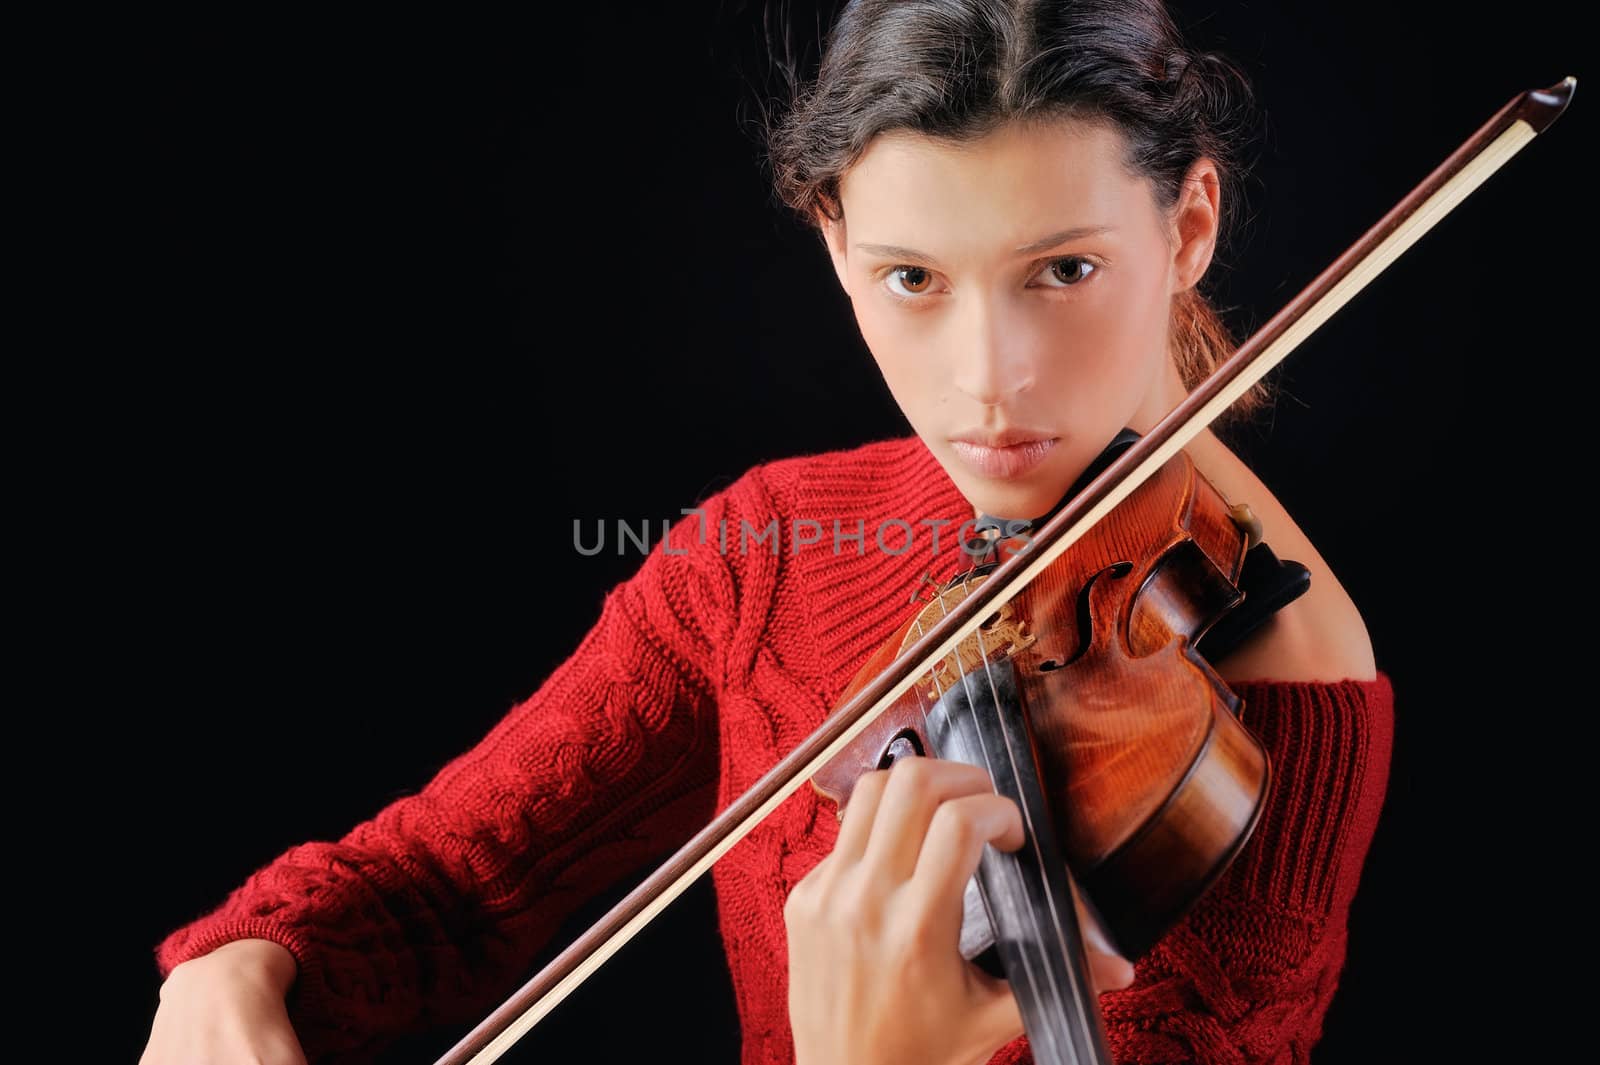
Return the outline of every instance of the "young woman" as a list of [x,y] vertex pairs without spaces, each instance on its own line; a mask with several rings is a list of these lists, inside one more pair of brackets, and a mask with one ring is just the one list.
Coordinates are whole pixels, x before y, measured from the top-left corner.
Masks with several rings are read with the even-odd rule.
[[[339,841],[298,845],[261,869],[212,913],[170,934],[157,953],[166,980],[143,1062],[359,1060],[405,1030],[472,1023],[514,987],[567,914],[686,837],[818,727],[862,662],[903,623],[909,593],[970,566],[958,530],[978,514],[1033,517],[1048,513],[1121,428],[1147,431],[1232,348],[1200,290],[1232,208],[1233,142],[1249,92],[1226,61],[1190,50],[1155,0],[1036,4],[998,0],[851,3],[833,28],[818,76],[774,128],[770,146],[782,199],[816,225],[865,340],[915,435],[759,465],[698,506],[605,601],[600,618],[572,656],[474,748]],[[1347,915],[1386,786],[1393,701],[1356,607],[1292,518],[1219,438],[1206,431],[1187,450],[1199,469],[1228,499],[1250,503],[1275,551],[1310,568],[1311,587],[1217,665],[1273,761],[1276,779],[1259,827],[1222,879],[1153,949],[1130,966],[1090,929],[1091,966],[1114,1055],[1128,1061],[1304,1061],[1321,1028],[1344,956]],[[1020,817],[978,770],[914,758],[861,781],[842,825],[809,788],[792,797],[712,871],[748,1062],[850,1063],[1028,1061],[1014,997],[957,952],[960,895],[985,845],[1017,846]]]

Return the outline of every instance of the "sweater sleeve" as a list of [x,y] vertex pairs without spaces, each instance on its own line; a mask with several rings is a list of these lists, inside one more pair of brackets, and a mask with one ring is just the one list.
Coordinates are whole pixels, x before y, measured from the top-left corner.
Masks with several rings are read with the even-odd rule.
[[172,932],[155,948],[159,974],[234,939],[265,938],[287,947],[299,965],[288,1002],[295,1029],[312,1060],[370,1061],[395,1035],[480,1018],[523,979],[536,955],[572,910],[685,841],[711,815],[717,770],[715,709],[721,636],[734,600],[733,572],[706,530],[730,515],[734,484],[676,522],[630,578],[605,595],[598,620],[571,654],[531,696],[517,705],[473,748],[450,761],[416,794],[398,799],[335,842],[310,842],[290,848],[248,878],[212,912]]
[[[1261,741],[1271,759],[1273,779],[1259,825],[1233,863],[1206,894],[1135,966],[1135,983],[1099,997],[1114,1060],[1160,1065],[1195,1062],[1207,1065],[1306,1065],[1320,1036],[1346,958],[1349,913],[1387,789],[1393,733],[1393,690],[1387,674],[1370,681],[1308,682],[1255,681],[1230,685],[1244,701],[1241,719]],[[990,1065],[1025,1065],[1031,1061],[1026,1039],[1021,1037],[992,1057]]]

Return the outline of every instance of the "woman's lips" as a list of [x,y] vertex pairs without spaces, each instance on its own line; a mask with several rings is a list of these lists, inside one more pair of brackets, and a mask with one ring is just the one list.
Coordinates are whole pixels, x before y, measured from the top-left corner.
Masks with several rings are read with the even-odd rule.
[[988,477],[1006,479],[1019,477],[1040,463],[1057,443],[1059,438],[1050,438],[1042,440],[1028,441],[1005,447],[989,447],[961,440],[952,441],[952,446],[965,462],[976,471]]

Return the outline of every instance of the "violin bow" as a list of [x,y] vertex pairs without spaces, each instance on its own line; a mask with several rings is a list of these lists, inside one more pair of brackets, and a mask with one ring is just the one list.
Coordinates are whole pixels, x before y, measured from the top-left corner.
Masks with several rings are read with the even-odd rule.
[[1010,600],[1419,239],[1564,112],[1575,90],[1576,78],[1569,76],[1551,87],[1520,92],[1219,366],[1161,421],[1129,447],[1034,534],[1028,547],[1004,561],[975,592],[963,599],[812,734],[439,1059],[435,1065],[484,1065],[497,1059],[739,841],[846,746],[928,670],[976,630],[981,621]]

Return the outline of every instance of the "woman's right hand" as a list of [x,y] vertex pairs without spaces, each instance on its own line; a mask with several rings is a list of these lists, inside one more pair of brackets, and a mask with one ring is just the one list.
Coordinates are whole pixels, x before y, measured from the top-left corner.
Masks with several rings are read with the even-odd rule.
[[[889,1062],[963,1063],[987,1061],[993,1051],[1023,1033],[1020,1011],[1008,986],[962,958],[958,948],[965,886],[975,872],[985,843],[1013,851],[1024,841],[1018,804],[995,793],[987,773],[959,762],[913,757],[856,779],[833,851],[793,888],[785,908],[789,953],[789,1005],[797,1062],[848,1065]],[[1134,968],[1115,952],[1077,899],[1091,981],[1098,992],[1129,986]]]
[[291,952],[273,941],[249,938],[228,943],[207,954],[175,966],[160,989],[160,1003],[153,1022],[151,1036],[138,1065],[207,1065],[214,1062],[250,1062],[262,1065],[306,1065],[307,1059],[289,1021],[285,998],[298,969]]

